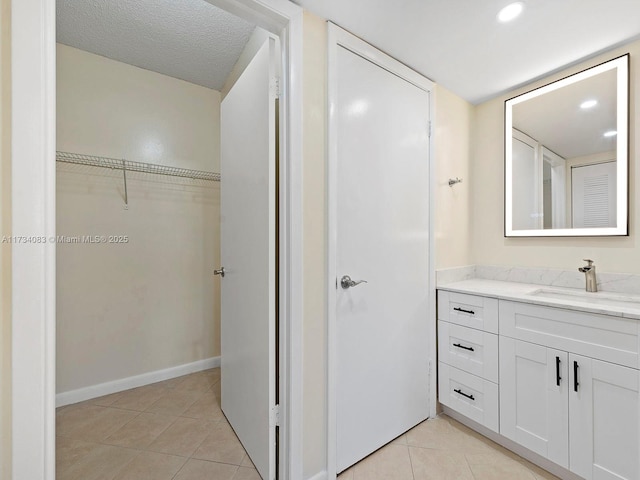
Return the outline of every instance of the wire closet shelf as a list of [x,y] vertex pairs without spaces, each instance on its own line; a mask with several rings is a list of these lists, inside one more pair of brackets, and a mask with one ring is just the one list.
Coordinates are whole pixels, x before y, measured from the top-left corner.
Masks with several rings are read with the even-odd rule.
[[187,178],[199,180],[214,181],[221,181],[220,173],[195,170],[174,167],[113,158],[58,151],[56,154],[56,161],[61,162],[82,165],[121,170]]

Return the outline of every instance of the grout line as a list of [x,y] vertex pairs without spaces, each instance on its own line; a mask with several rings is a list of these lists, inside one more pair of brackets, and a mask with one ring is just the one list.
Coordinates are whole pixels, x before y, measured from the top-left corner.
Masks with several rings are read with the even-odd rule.
[[412,458],[411,451],[411,450],[407,444],[406,449],[407,447],[407,452],[409,456],[410,464],[413,480],[415,480],[415,475]]
[[[182,466],[181,466],[171,479],[172,480],[174,480],[184,468],[189,461],[189,459],[186,459]],[[183,456],[182,458],[184,458]]]
[[469,462],[467,456],[467,454],[462,455],[464,456],[465,462],[473,479],[476,480],[478,480],[477,479]]

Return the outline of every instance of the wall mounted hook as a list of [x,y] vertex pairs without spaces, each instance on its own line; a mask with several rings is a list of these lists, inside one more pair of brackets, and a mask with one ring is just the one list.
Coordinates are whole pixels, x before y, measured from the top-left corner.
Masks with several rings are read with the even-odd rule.
[[451,187],[456,184],[462,182],[462,179],[461,179],[457,177],[455,179],[451,179],[451,177],[448,181],[449,186]]

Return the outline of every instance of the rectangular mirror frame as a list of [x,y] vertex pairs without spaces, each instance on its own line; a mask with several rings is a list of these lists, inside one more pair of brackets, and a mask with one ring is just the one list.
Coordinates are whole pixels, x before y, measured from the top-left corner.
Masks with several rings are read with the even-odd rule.
[[[509,99],[505,101],[504,141],[505,148],[504,191],[504,237],[549,237],[602,236],[628,236],[628,143],[629,121],[628,115],[629,109],[629,53],[616,58]],[[513,230],[512,147],[513,107],[517,104],[612,69],[617,69],[617,135],[616,148],[617,174],[617,208],[616,227],[604,228],[573,228]]]

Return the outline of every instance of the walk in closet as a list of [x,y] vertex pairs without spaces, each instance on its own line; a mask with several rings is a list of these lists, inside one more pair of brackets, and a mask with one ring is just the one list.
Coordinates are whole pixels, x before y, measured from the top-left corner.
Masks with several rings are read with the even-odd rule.
[[[259,307],[262,301],[274,306],[267,314],[275,316],[275,156],[277,112],[273,79],[278,68],[277,39],[265,30],[201,0],[182,1],[180,7],[166,1],[118,2],[103,0],[90,4],[76,0],[58,2],[56,184],[57,316],[56,383],[58,474],[60,480],[118,474],[124,478],[148,467],[157,478],[192,469],[228,469],[232,478],[273,478],[275,461],[274,425],[268,424],[255,439],[253,431],[260,421],[243,412],[263,412],[235,398],[262,398],[247,392],[247,382],[236,380],[249,369],[243,359],[262,343],[273,342],[273,322],[263,333],[251,328],[253,345],[224,327],[223,313],[241,326],[243,313],[233,308],[241,297],[232,289],[250,283],[268,294],[244,304]],[[238,244],[238,236],[248,238],[254,251],[270,260],[262,267],[234,244],[234,254],[249,266],[253,278],[247,282],[241,261],[228,261],[226,279],[213,273],[222,272],[221,243]],[[275,388],[275,355],[259,380],[270,400]],[[228,189],[223,193],[224,171],[220,158],[226,157]],[[246,231],[259,223],[266,236]],[[220,369],[223,356],[229,366],[224,379]],[[259,220],[246,222],[242,208]],[[254,158],[265,165],[258,168],[245,160]],[[265,270],[265,275],[256,275],[256,266]],[[255,193],[265,191],[267,203]],[[154,470],[166,464],[166,472]],[[224,356],[223,336],[228,347]]]
[[83,389],[219,356],[219,284],[210,273],[219,260],[219,118],[220,92],[146,70],[65,45],[58,44],[57,167],[57,341],[57,391],[60,404],[82,400]]

